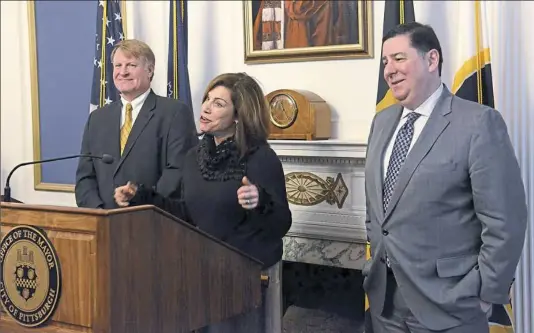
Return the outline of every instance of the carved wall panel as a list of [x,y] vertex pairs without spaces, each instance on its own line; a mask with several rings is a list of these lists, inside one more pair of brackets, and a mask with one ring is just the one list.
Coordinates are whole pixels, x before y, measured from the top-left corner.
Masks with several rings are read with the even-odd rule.
[[342,208],[349,191],[344,181],[341,173],[338,173],[336,179],[332,177],[328,177],[324,180],[315,174],[308,172],[293,172],[285,175],[286,187],[287,191],[288,201],[296,205],[308,206],[312,206],[325,201],[331,205],[337,204],[337,208]]

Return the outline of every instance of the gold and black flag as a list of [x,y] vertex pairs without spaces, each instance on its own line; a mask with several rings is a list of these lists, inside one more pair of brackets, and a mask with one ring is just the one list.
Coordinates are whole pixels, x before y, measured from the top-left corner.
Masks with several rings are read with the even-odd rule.
[[480,1],[466,2],[457,8],[460,20],[457,28],[458,42],[454,67],[455,73],[452,89],[453,93],[459,97],[492,107],[494,107],[494,101],[492,79],[490,52],[485,16],[485,5]]
[[[400,24],[416,21],[415,20],[413,1],[397,0],[399,1],[385,1],[385,6],[383,28],[383,36],[387,34],[392,29]],[[384,65],[381,60],[378,81],[377,101],[376,110],[378,112],[396,103],[395,99],[391,93],[383,76],[384,70]]]
[[[458,24],[450,27],[450,34],[456,37],[454,50],[450,57],[454,74],[452,86],[452,91],[456,96],[494,108],[494,96],[492,78],[488,23],[486,11],[486,3],[482,1],[469,1],[467,2],[457,2],[455,10]],[[490,333],[514,333],[512,302],[506,304],[493,304],[489,315],[488,322],[490,329]]]

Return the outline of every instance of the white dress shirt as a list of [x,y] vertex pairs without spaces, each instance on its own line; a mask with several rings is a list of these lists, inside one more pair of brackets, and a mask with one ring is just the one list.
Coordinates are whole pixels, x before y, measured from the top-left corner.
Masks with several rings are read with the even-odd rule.
[[[437,90],[424,102],[416,109],[412,111],[418,113],[422,115],[414,122],[414,130],[413,137],[408,151],[408,155],[413,146],[417,140],[430,116],[437,102],[443,91],[443,84],[440,84]],[[395,140],[400,129],[404,125],[406,121],[406,117],[412,110],[404,108],[401,118],[397,127],[389,143],[384,155],[383,162],[383,179],[385,180],[387,174],[387,170],[392,152]]]
[[121,129],[123,125],[124,125],[126,113],[126,106],[129,102],[132,106],[132,125],[134,124],[137,117],[143,105],[151,90],[150,87],[147,91],[130,102],[126,100],[121,96],[122,105],[121,114]]

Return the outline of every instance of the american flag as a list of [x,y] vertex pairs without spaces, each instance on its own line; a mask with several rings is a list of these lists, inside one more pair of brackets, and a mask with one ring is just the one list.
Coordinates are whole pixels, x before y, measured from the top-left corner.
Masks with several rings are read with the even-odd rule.
[[117,43],[125,38],[123,28],[120,4],[120,0],[100,0],[98,2],[96,26],[96,45],[94,61],[94,67],[90,106],[90,111],[110,103],[121,98],[113,83],[113,67],[111,61],[111,53],[114,47]]
[[172,98],[179,99],[188,105],[192,109],[191,95],[188,68],[188,59],[187,6],[187,1],[181,0],[170,0],[169,35],[168,60],[168,71],[167,96]]

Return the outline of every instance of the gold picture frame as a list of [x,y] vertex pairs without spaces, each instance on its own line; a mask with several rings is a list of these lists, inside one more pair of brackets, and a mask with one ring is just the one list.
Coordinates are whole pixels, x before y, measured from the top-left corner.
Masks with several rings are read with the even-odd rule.
[[[36,35],[35,12],[35,6],[34,1],[27,1],[28,28],[29,38],[30,75],[32,119],[32,132],[33,154],[33,159],[37,161],[42,159],[40,133],[40,120],[39,97],[38,64],[37,66],[37,44]],[[42,177],[42,169],[41,164],[34,164],[34,189],[40,191],[65,192],[74,192],[75,184],[49,183],[43,182]],[[121,0],[121,11],[123,18],[123,26],[124,34],[127,35],[126,14],[126,0]]]
[[246,64],[255,64],[346,59],[370,58],[374,57],[373,46],[373,2],[368,0],[333,0],[317,1],[297,0],[281,1],[259,0],[243,0],[244,33],[244,60]]

